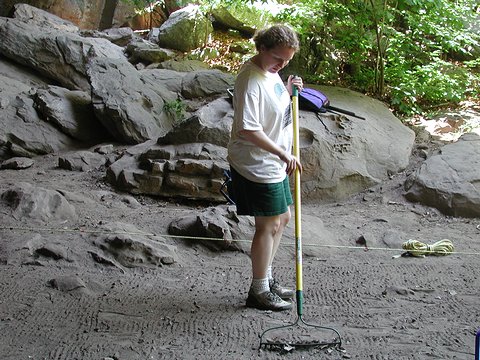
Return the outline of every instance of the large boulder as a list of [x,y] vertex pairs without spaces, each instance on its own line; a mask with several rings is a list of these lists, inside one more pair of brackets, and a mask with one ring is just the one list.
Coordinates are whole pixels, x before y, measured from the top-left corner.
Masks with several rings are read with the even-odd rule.
[[85,171],[85,172],[99,169],[107,163],[107,158],[106,156],[96,152],[86,151],[76,151],[78,152],[68,153],[59,157],[58,163],[58,167],[64,169],[74,171]]
[[21,182],[15,187],[10,188],[1,194],[1,200],[5,202],[12,210],[12,215],[17,221],[26,217],[33,220],[48,221],[52,220],[63,221],[72,221],[76,220],[76,213],[75,209],[65,198],[62,194],[57,191],[34,186],[34,185],[25,182]]
[[256,30],[263,28],[267,25],[267,13],[262,13],[256,5],[250,6],[246,3],[241,6],[232,5],[228,7],[224,6],[218,6],[212,9],[211,13],[216,23],[225,28],[237,30],[240,32],[249,36],[253,36]]
[[129,150],[118,160],[107,169],[107,179],[115,188],[135,194],[143,194],[167,197],[176,197],[195,200],[224,201],[224,198],[220,191],[224,178],[223,171],[229,168],[226,159],[226,148],[204,143],[173,145],[158,145],[150,140],[136,150]]
[[35,103],[35,107],[45,120],[53,124],[63,132],[78,140],[91,145],[106,141],[110,138],[108,133],[99,120],[95,117],[90,94],[86,92],[77,90],[69,90],[65,88],[54,86],[50,86],[44,89],[38,89],[34,99]]
[[230,132],[233,121],[233,109],[231,104],[225,97],[221,97],[203,106],[194,113],[194,115],[177,125],[168,133],[164,136],[158,139],[158,144],[179,144],[203,142],[213,144],[224,147],[227,147],[230,137]]
[[[40,76],[35,70],[21,65],[13,61],[2,56],[0,56],[0,75],[17,81],[20,86],[20,83],[26,93],[31,88],[35,88],[44,87],[48,85],[49,81],[44,77]],[[2,92],[2,96],[8,93],[12,92],[10,88],[7,84],[0,82],[0,91]],[[17,89],[13,89],[13,92],[18,93]]]
[[0,54],[20,64],[25,65],[37,71],[41,74],[56,81],[64,87],[74,90],[81,90],[90,91],[90,86],[86,77],[86,65],[89,58],[96,57],[102,57],[112,59],[120,59],[127,62],[122,48],[105,39],[99,38],[84,38],[74,33],[33,25],[17,19],[0,18]]
[[114,44],[122,47],[126,46],[132,42],[141,41],[141,38],[138,37],[131,28],[127,27],[118,28],[106,29],[102,31],[92,30],[88,30],[80,31],[80,34],[84,37],[103,38],[108,40]]
[[457,142],[446,145],[441,148],[439,153],[427,159],[418,170],[407,179],[405,186],[407,191],[405,195],[408,200],[422,203],[436,208],[448,215],[467,217],[480,217],[480,136],[474,133],[469,133],[461,136]]
[[199,60],[191,59],[175,60],[177,59],[171,59],[162,62],[158,64],[152,64],[155,68],[171,70],[179,72],[189,72],[207,69],[210,69],[209,65]]
[[167,243],[163,237],[147,233],[131,224],[119,222],[108,222],[102,225],[97,234],[92,235],[94,245],[102,250],[102,254],[92,252],[91,254],[97,262],[105,263],[118,264],[125,267],[141,267],[170,265],[178,260],[176,252],[176,247]]
[[352,112],[366,119],[364,120],[339,113],[325,113],[318,116],[314,113],[309,111],[300,111],[300,146],[301,160],[304,170],[302,177],[302,193],[307,195],[306,199],[318,201],[338,201],[384,180],[390,175],[405,169],[408,164],[414,141],[414,132],[402,124],[382,102],[347,89],[332,87],[321,87],[321,89],[330,99],[332,106]]
[[0,75],[0,92],[2,95],[0,102],[0,158],[4,159],[15,156],[26,157],[32,157],[36,155],[48,154],[57,151],[71,149],[78,145],[74,140],[63,133],[51,124],[44,121],[40,117],[34,107],[34,102],[30,93],[30,87],[17,80]]
[[61,31],[76,33],[80,30],[75,24],[71,22],[44,10],[31,6],[27,4],[16,4],[14,7],[13,17],[23,22],[38,26]]
[[198,98],[205,98],[218,96],[226,93],[228,88],[233,87],[235,79],[233,75],[214,69],[212,70],[201,70],[189,73],[183,78],[182,89],[182,96],[187,99]]
[[152,42],[148,41],[136,41],[130,43],[126,48],[127,53],[129,56],[129,61],[135,64],[136,63],[140,62],[145,64],[158,63],[172,59],[176,54],[173,50],[161,48],[156,44]]
[[2,4],[0,7],[0,16],[9,16],[13,11],[18,12],[18,7],[23,7],[22,12],[28,14],[32,14],[36,20],[42,15],[43,10],[62,19],[66,22],[70,22],[83,29],[103,29],[114,26],[118,27],[125,23],[128,18],[130,18],[135,11],[133,2],[94,0],[61,0],[57,1],[47,0],[26,1],[36,6],[34,7],[22,3],[22,0],[2,0]]
[[143,77],[144,76],[150,78],[153,82],[163,86],[173,93],[178,94],[182,94],[183,84],[183,78],[188,74],[184,72],[179,72],[174,70],[164,69],[148,69],[139,70]]
[[17,170],[26,169],[30,167],[35,163],[33,159],[21,157],[14,157],[0,163],[0,169],[13,169]]
[[[170,70],[154,69],[138,70],[130,63],[120,60],[101,58],[95,58],[90,62],[87,73],[92,90],[92,100],[96,116],[108,130],[111,135],[119,142],[130,144],[137,144],[166,135],[178,120],[168,109],[172,107],[179,107],[178,112],[184,112],[182,106],[187,107],[183,100],[199,99],[216,97],[233,84],[233,76],[216,70],[205,70],[189,73],[177,73]],[[181,117],[188,118],[188,114],[181,113]]]
[[166,134],[172,127],[172,120],[164,110],[164,103],[177,100],[178,96],[146,74],[142,75],[134,66],[124,60],[101,58],[95,58],[90,62],[87,73],[91,84],[93,106],[96,115],[114,138],[120,142],[130,144],[140,143]]
[[189,243],[198,242],[210,249],[215,251],[234,250],[246,252],[250,247],[250,242],[245,239],[251,239],[254,231],[254,225],[252,219],[248,217],[238,217],[233,206],[218,206],[208,208],[200,212],[196,211],[191,213],[184,214],[183,216],[173,220],[169,225],[168,230],[169,234],[177,236],[185,236]]
[[200,7],[196,5],[190,5],[172,13],[166,22],[159,29],[157,42],[162,47],[187,52],[202,46],[206,44],[213,30],[213,26],[211,22],[201,11]]

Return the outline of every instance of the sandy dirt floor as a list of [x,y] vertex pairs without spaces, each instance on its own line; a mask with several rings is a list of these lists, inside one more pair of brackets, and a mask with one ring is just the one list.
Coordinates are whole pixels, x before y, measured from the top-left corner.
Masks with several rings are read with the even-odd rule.
[[[137,196],[138,206],[131,206],[104,181],[104,171],[70,172],[58,168],[58,154],[38,157],[33,167],[23,170],[0,170],[0,188],[2,192],[23,180],[42,188],[67,190],[93,200],[74,202],[78,218],[76,222],[48,223],[12,217],[11,208],[0,206],[0,360],[36,359],[74,360],[206,359],[473,359],[475,334],[480,325],[480,219],[451,218],[434,209],[407,202],[402,195],[404,177],[417,166],[419,159],[413,157],[411,167],[386,182],[342,202],[331,204],[314,204],[304,200],[302,206],[303,278],[304,296],[303,319],[309,323],[335,329],[341,337],[341,349],[301,348],[259,349],[259,335],[268,328],[294,323],[298,311],[276,313],[246,308],[245,301],[250,279],[250,261],[247,253],[229,251],[213,252],[195,241],[164,236],[166,242],[177,247],[178,262],[170,265],[129,268],[102,265],[93,261],[89,254],[98,224],[113,221],[129,223],[148,233],[166,236],[168,224],[173,220],[202,209],[203,205],[188,204]],[[295,287],[294,231],[292,222],[286,233],[274,267],[275,274],[284,284]],[[401,257],[401,244],[410,238],[431,244],[446,237],[454,243],[456,253],[447,256]],[[332,342],[337,333],[327,329],[295,326],[285,330],[289,337]],[[47,242],[61,249],[65,255],[61,260],[43,256],[32,257],[28,250],[35,241]],[[356,243],[362,235],[367,244]]]

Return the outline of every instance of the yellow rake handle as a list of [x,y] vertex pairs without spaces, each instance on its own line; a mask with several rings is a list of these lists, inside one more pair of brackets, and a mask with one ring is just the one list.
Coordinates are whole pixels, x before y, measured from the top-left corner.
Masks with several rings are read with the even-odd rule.
[[[300,317],[303,313],[303,282],[302,259],[301,225],[301,197],[300,174],[298,167],[293,175],[295,176],[294,183],[294,198],[295,220],[295,246],[296,250],[295,254],[296,258],[296,289],[297,309],[297,313]],[[296,86],[293,86],[292,97],[292,107],[293,129],[293,155],[300,161],[299,130],[298,101],[298,90]]]

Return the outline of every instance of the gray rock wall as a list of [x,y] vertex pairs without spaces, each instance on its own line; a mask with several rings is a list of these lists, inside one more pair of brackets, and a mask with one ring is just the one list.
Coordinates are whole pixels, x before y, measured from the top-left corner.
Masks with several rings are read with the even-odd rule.
[[448,215],[467,217],[480,217],[480,136],[474,133],[469,133],[462,136],[459,141],[442,147],[439,153],[428,158],[416,172],[410,176],[405,183],[406,193],[406,198],[411,201],[419,202],[436,208]]
[[[27,4],[46,11],[71,22],[82,29],[99,29],[104,12],[109,10],[105,5],[109,0],[26,0],[22,1],[14,0],[3,0],[0,10],[0,16],[6,17],[11,15],[16,4]],[[125,23],[129,17],[134,16],[134,9],[132,5],[119,1],[116,4],[111,25],[121,25]]]

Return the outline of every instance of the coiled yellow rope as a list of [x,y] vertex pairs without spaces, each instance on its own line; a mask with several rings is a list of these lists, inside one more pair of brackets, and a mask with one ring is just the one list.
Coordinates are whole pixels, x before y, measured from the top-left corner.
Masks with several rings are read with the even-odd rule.
[[431,245],[426,244],[414,239],[410,239],[402,244],[402,248],[406,250],[410,255],[418,257],[423,257],[426,255],[432,255],[441,256],[448,255],[454,252],[454,248],[453,243],[448,239],[443,239],[438,241]]

